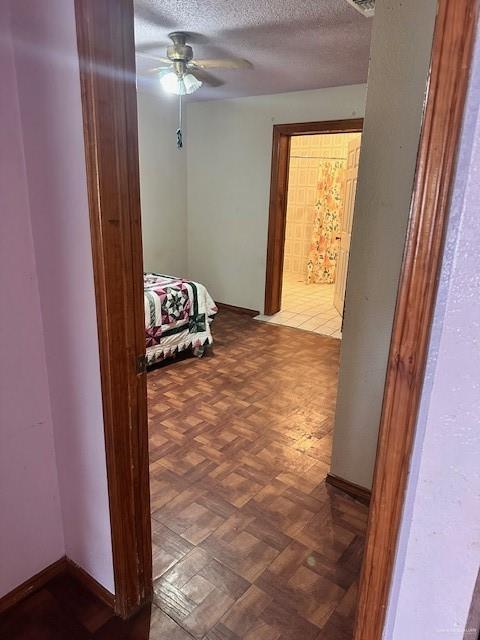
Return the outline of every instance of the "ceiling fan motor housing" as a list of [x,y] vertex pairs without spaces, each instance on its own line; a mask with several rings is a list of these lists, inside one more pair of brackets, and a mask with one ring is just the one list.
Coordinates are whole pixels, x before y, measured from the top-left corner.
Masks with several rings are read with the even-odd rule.
[[175,61],[182,61],[189,62],[193,57],[193,51],[191,46],[187,45],[179,45],[175,44],[167,47],[167,56],[170,60]]
[[176,61],[189,62],[193,57],[193,51],[192,47],[186,44],[186,34],[182,32],[175,32],[168,34],[173,43],[167,49],[167,57],[174,62]]

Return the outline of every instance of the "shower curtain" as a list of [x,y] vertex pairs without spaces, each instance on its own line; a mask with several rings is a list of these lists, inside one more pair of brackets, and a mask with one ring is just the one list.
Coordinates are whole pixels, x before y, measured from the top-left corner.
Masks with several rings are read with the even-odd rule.
[[339,243],[338,239],[341,229],[341,207],[343,206],[344,160],[326,160],[321,163],[319,174],[318,191],[318,199],[315,206],[316,210],[313,227],[312,241],[307,264],[307,270],[306,283],[334,283]]

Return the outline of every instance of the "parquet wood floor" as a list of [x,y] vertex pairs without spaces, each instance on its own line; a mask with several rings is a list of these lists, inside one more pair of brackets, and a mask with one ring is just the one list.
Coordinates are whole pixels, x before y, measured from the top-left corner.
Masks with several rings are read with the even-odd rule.
[[162,365],[148,373],[149,417],[154,586],[154,605],[171,620],[168,638],[210,640],[350,640],[367,516],[366,507],[324,483],[330,460],[332,422],[335,405],[340,341],[289,327],[261,323],[228,311],[222,311],[214,322],[214,352],[203,359],[184,358]]
[[328,467],[338,365],[339,341],[288,327],[265,324],[225,311],[216,319],[214,327],[215,354],[203,359],[186,358],[165,364],[148,374],[154,585],[154,603],[126,622],[114,617],[112,611],[68,575],[59,576],[0,617],[0,638],[19,640],[351,640],[357,585],[365,535],[366,507],[324,483]]

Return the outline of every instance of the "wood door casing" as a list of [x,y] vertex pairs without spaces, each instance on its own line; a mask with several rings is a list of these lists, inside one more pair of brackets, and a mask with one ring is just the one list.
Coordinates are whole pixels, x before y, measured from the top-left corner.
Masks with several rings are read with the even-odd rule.
[[151,549],[146,388],[146,371],[137,371],[137,358],[145,353],[145,331],[143,309],[143,270],[138,159],[133,4],[131,0],[75,0],[75,10],[80,73],[86,165],[99,343],[103,409],[115,590],[115,612],[126,618],[152,598],[152,558]]
[[343,316],[349,257],[357,182],[361,140],[360,136],[348,142],[347,163],[345,173],[345,179],[343,192],[344,196],[344,206],[342,211],[340,240],[335,279],[334,292],[334,305],[338,312]]

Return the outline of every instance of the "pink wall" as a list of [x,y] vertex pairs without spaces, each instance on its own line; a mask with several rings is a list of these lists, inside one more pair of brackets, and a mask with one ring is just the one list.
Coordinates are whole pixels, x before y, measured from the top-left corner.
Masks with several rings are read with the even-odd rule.
[[[400,540],[384,640],[462,640],[480,561],[480,215],[480,38],[477,37],[475,66],[472,71],[444,256],[429,355]],[[480,619],[470,629],[464,640],[477,640],[480,623]]]
[[[112,592],[114,588],[99,369],[98,347],[84,158],[80,93],[73,0],[9,0],[18,93],[19,114],[24,148],[26,179],[22,196],[29,201],[40,306],[30,312],[29,320],[37,327],[43,324],[45,351],[42,374],[48,373],[48,391],[45,382],[40,395],[48,409],[48,392],[56,456],[56,470],[53,459],[43,461],[42,468],[51,470],[54,477],[58,474],[62,523],[51,523],[64,537],[64,552]],[[16,346],[16,357],[30,370],[28,351],[22,352]],[[31,468],[29,482],[35,485],[39,482],[38,470]],[[18,285],[14,290],[22,304],[26,296]],[[25,386],[15,381],[22,399],[26,397]],[[17,255],[17,241],[9,240],[9,248]],[[31,446],[24,455],[38,454]],[[16,520],[12,519],[12,531],[16,526]]]
[[12,41],[10,37],[7,11],[1,10],[0,15],[0,74],[2,85],[0,93],[0,265],[1,291],[0,314],[0,544],[0,597],[63,555],[64,545],[57,472],[55,464],[53,427],[50,407],[42,321],[30,217],[28,186],[26,178]]

